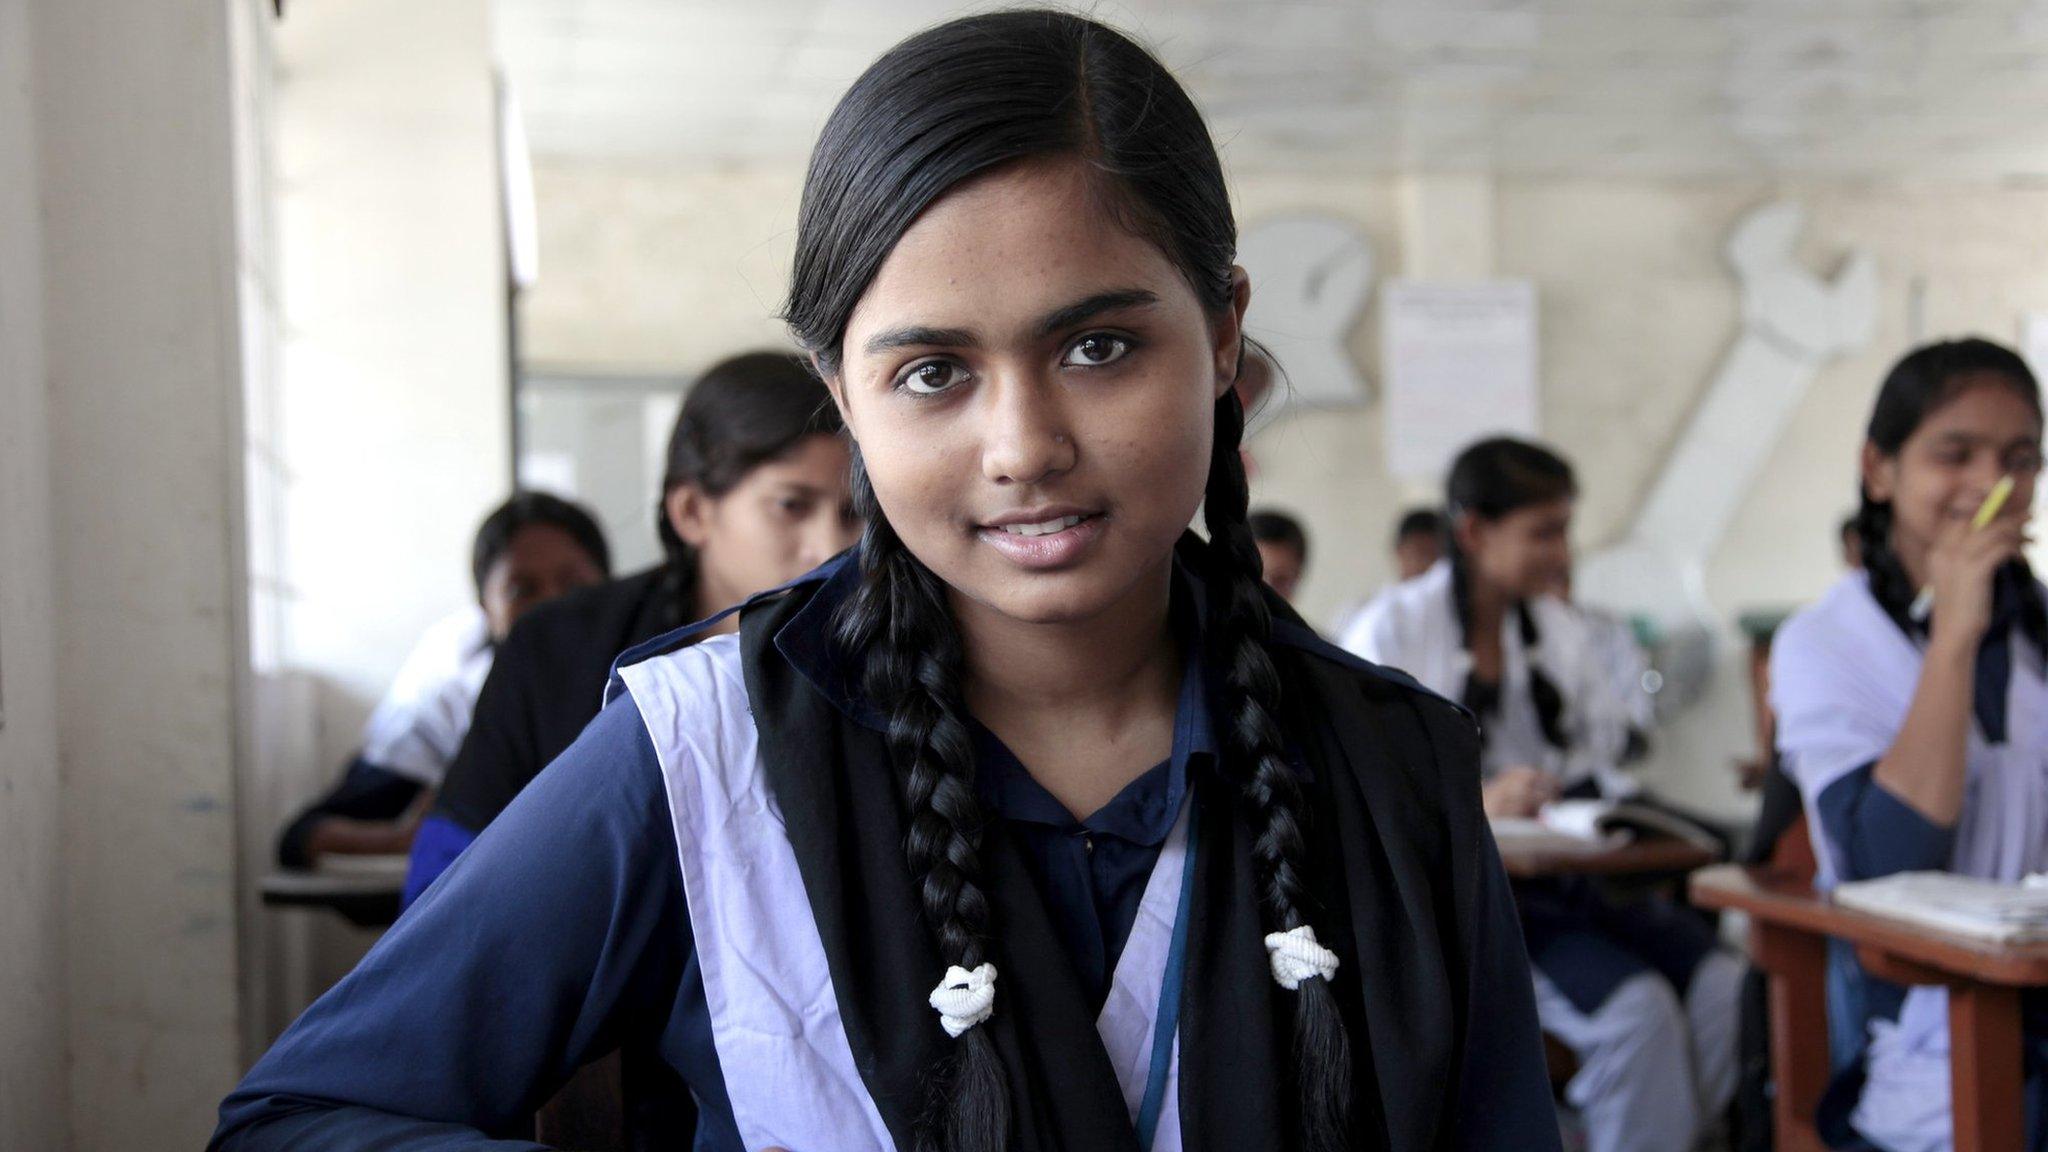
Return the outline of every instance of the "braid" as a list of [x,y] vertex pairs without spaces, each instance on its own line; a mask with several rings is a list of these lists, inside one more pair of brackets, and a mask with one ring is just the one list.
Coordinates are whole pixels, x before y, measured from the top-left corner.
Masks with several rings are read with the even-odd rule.
[[[971,970],[985,962],[991,915],[978,860],[984,821],[975,790],[975,760],[959,689],[964,661],[961,641],[937,578],[905,548],[878,506],[856,446],[852,468],[854,502],[865,523],[860,551],[862,583],[840,612],[836,630],[843,649],[864,656],[863,691],[887,717],[886,738],[894,761],[908,770],[904,799],[909,812],[904,854],[918,886],[924,918],[936,936],[943,962]],[[920,1147],[938,1152],[998,1152],[1006,1146],[1010,1124],[1008,1086],[988,1029],[974,1026],[955,1039],[952,1058],[934,1074],[920,1126]]]
[[1922,629],[1910,618],[1910,607],[1916,594],[1911,580],[1890,543],[1892,512],[1890,504],[1873,500],[1864,488],[1854,522],[1871,593],[1885,613],[1909,636],[1917,635]]
[[[1272,624],[1260,581],[1261,561],[1246,521],[1248,490],[1240,449],[1245,414],[1234,389],[1217,401],[1215,438],[1203,512],[1210,539],[1206,577],[1212,659],[1224,672],[1231,699],[1223,727],[1228,753],[1225,760],[1237,782],[1254,832],[1253,854],[1258,867],[1261,904],[1272,929],[1285,931],[1305,925],[1309,896],[1301,872],[1308,850],[1301,816],[1308,810],[1298,778],[1283,757],[1283,739],[1277,722],[1281,693],[1280,677],[1266,646]],[[1348,1036],[1327,980],[1311,976],[1297,987],[1294,1065],[1301,1094],[1302,1146],[1313,1152],[1331,1152],[1346,1147],[1352,1075]]]

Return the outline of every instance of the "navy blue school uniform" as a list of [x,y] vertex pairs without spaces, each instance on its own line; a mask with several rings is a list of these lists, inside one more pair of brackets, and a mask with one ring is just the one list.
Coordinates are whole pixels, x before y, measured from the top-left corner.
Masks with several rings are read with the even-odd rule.
[[[224,1103],[215,1149],[470,1148],[485,1134],[514,1150],[527,1115],[583,1059],[631,1037],[652,1045],[690,1087],[702,1113],[695,1148],[727,1152],[846,1108],[832,1148],[909,1147],[924,1074],[950,1043],[924,998],[940,970],[901,852],[901,803],[876,716],[848,684],[829,623],[859,577],[845,557],[744,612],[741,632],[678,651],[679,634],[624,656],[610,703],[571,748],[523,792],[348,978],[296,1023]],[[978,787],[992,817],[984,849],[1002,991],[990,1027],[1013,1087],[1014,1149],[1137,1149],[1141,1113],[1096,1031],[1128,991],[1136,940],[1160,940],[1157,874],[1170,858],[1186,868],[1178,912],[1164,904],[1179,964],[1177,1028],[1161,1028],[1177,1083],[1153,1148],[1279,1147],[1288,1142],[1292,998],[1270,979],[1250,873],[1248,832],[1220,763],[1205,662],[1190,658],[1177,705],[1173,752],[1085,821],[1074,820],[987,731],[977,731]],[[1458,709],[1326,645],[1292,618],[1276,623],[1275,653],[1295,704],[1285,719],[1311,801],[1312,883],[1324,942],[1342,958],[1333,987],[1354,1043],[1357,1148],[1551,1149],[1558,1140],[1514,909],[1478,807],[1476,733]],[[1179,568],[1173,621],[1186,652],[1201,652],[1200,583]],[[748,907],[752,886],[779,868],[787,904]],[[768,837],[720,846],[721,825],[750,822]],[[721,873],[707,853],[743,844]],[[653,691],[671,673],[695,691]]]

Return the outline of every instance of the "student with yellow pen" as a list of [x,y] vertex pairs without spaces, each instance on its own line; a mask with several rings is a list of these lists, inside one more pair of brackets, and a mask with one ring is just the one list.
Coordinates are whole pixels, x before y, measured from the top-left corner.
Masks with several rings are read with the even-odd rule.
[[[1783,764],[1801,788],[1818,860],[1818,886],[1912,870],[1944,870],[2011,883],[2048,866],[2048,622],[2043,593],[2022,555],[2042,454],[2042,407],[2037,383],[2018,354],[1988,341],[1969,339],[1920,347],[1897,363],[1881,388],[1862,449],[1859,530],[1865,564],[1778,632],[1772,655],[1772,697]],[[1932,1152],[1952,1146],[1945,991],[1936,987],[1902,987],[1873,978],[1840,946],[1829,963],[1829,1014],[1837,1073],[1817,1117],[1832,1147],[1877,1147],[1893,1152]],[[2028,1149],[2048,1149],[2048,997],[2036,990],[2026,1006]]]

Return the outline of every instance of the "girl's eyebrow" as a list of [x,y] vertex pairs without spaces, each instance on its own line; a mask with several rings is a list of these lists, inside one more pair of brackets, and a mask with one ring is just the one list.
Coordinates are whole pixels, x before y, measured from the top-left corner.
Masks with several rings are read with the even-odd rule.
[[1075,326],[1103,313],[1128,308],[1148,306],[1158,303],[1158,296],[1151,291],[1132,288],[1098,293],[1075,303],[1054,310],[1041,319],[1036,334],[1041,338],[1049,337],[1064,329]]
[[[1133,288],[1101,292],[1048,312],[1037,324],[1035,333],[1038,338],[1045,338],[1106,312],[1158,304],[1159,297],[1149,290]],[[885,330],[873,336],[862,345],[864,352],[871,355],[902,347],[979,347],[981,342],[976,333],[967,329],[912,325]]]
[[897,348],[919,346],[939,346],[978,347],[979,341],[974,332],[964,329],[948,329],[923,326],[906,326],[881,332],[870,338],[863,346],[864,351],[871,355]]

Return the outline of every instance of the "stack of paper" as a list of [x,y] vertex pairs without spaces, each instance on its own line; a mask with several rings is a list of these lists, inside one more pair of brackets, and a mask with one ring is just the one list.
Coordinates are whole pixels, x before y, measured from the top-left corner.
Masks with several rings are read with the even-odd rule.
[[2020,942],[2048,939],[2048,889],[2034,884],[2003,883],[1943,872],[1905,872],[1871,880],[1840,884],[1833,892],[1836,903],[1855,910],[1902,919],[1949,931],[2002,942]]

